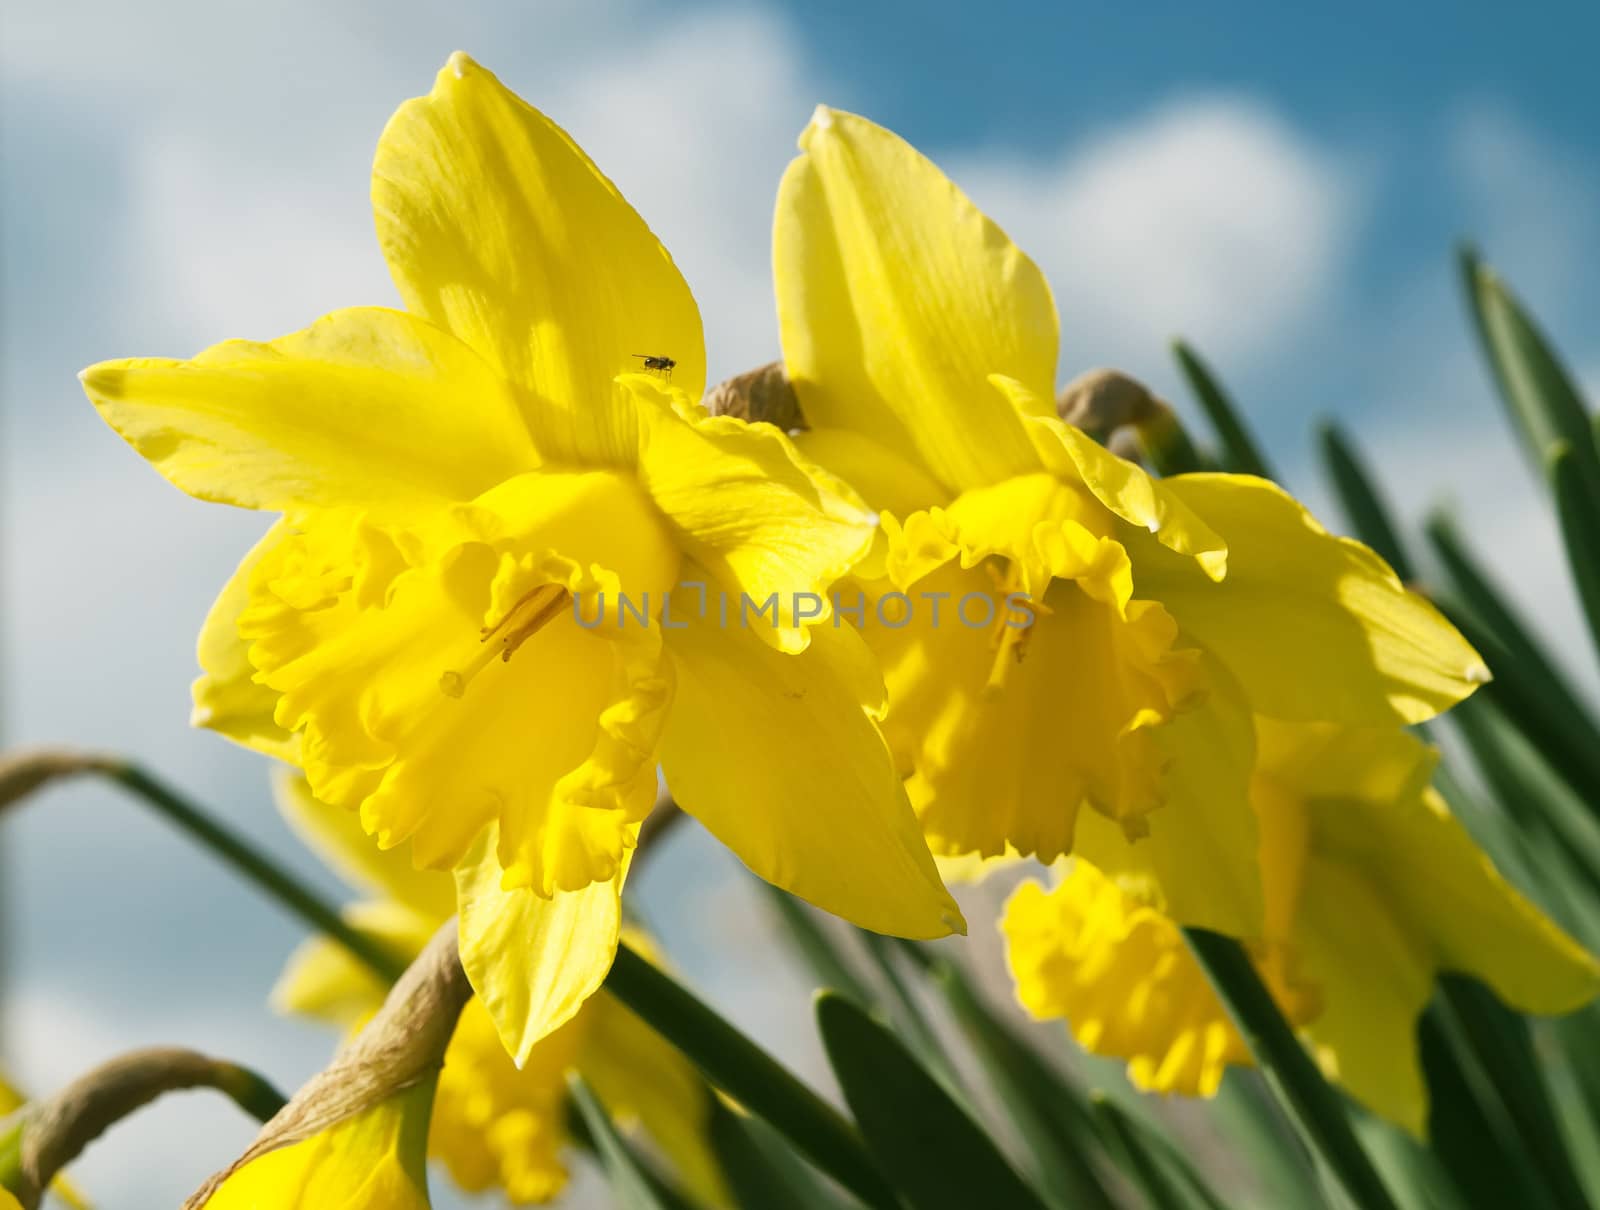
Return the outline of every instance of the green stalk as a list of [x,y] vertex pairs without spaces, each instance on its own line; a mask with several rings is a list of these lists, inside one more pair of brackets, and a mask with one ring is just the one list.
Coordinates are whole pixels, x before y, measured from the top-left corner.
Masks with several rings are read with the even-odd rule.
[[343,945],[351,954],[385,980],[393,983],[405,969],[406,962],[345,922],[338,908],[311,889],[297,876],[150,773],[131,763],[107,762],[96,770],[129,791],[271,898],[312,927]]
[[850,1122],[770,1055],[671,978],[622,943],[603,986],[693,1062],[709,1081],[780,1131],[821,1170],[876,1210],[897,1210],[898,1202]]
[[1188,943],[1268,1081],[1315,1154],[1319,1156],[1340,1188],[1363,1210],[1397,1210],[1396,1204],[1358,1140],[1339,1097],[1323,1078],[1275,1004],[1242,946],[1231,938],[1201,929],[1185,928]]

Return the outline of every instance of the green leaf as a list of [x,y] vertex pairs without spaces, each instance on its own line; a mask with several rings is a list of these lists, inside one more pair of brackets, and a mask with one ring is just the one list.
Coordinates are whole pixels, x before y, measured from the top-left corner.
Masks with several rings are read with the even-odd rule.
[[1116,1202],[1101,1180],[1090,1157],[1099,1150],[1095,1129],[1082,1094],[1063,1079],[1053,1066],[988,1009],[964,972],[953,962],[937,960],[932,965],[933,978],[1030,1153],[1044,1194],[1056,1205],[1067,1210],[1115,1210]]
[[1566,441],[1577,457],[1577,475],[1600,494],[1600,463],[1591,434],[1586,406],[1547,339],[1497,274],[1481,262],[1473,249],[1464,247],[1459,259],[1468,305],[1497,386],[1535,468],[1542,470],[1547,450],[1558,441]]
[[757,877],[754,881],[768,899],[782,925],[809,967],[819,987],[836,989],[867,1005],[874,1003],[874,997],[835,942],[816,918],[812,909],[789,893]]
[[1497,700],[1487,699],[1462,702],[1447,716],[1462,736],[1477,767],[1505,811],[1518,822],[1522,830],[1536,835],[1548,831],[1571,861],[1577,875],[1592,889],[1600,889],[1600,823],[1574,789],[1544,758]]
[[568,1077],[571,1097],[579,1111],[609,1180],[613,1205],[619,1210],[672,1210],[666,1203],[657,1197],[648,1178],[617,1133],[609,1117],[580,1074],[573,1072]]
[[1223,469],[1233,472],[1251,474],[1270,479],[1275,478],[1238,412],[1211,371],[1195,352],[1182,340],[1173,344],[1173,352],[1185,377],[1217,434],[1221,445]]
[[772,1057],[671,978],[622,943],[604,986],[698,1067],[708,1080],[785,1135],[798,1151],[869,1206],[897,1210],[897,1201],[850,1123]]
[[1567,441],[1557,441],[1550,446],[1546,461],[1548,477],[1554,498],[1567,558],[1594,646],[1600,651],[1600,488],[1586,479],[1581,457]]
[[1109,1144],[1120,1154],[1123,1166],[1142,1192],[1151,1210],[1196,1210],[1196,1200],[1174,1181],[1147,1145],[1141,1129],[1135,1121],[1102,1093],[1091,1095],[1091,1109]]
[[1396,1210],[1394,1201],[1358,1141],[1339,1095],[1327,1084],[1275,1004],[1240,943],[1230,938],[1198,928],[1184,929],[1189,945],[1247,1044],[1263,1074],[1308,1144],[1344,1192],[1363,1210]]
[[1469,1210],[1450,1175],[1437,1156],[1401,1129],[1374,1114],[1352,1105],[1355,1127],[1360,1140],[1404,1210]]
[[970,1210],[974,1207],[1005,1207],[1009,1210],[1046,1210],[1043,1202],[1015,1173],[992,1140],[917,1061],[896,1036],[850,1000],[833,993],[821,993],[816,1004],[817,1020],[829,1061],[852,1112],[873,1152],[912,1210]]
[[1357,537],[1382,557],[1404,582],[1415,581],[1415,570],[1387,508],[1355,449],[1334,422],[1328,421],[1319,426],[1318,441],[1326,471],[1333,484],[1347,519]]
[[1486,1117],[1510,1136],[1505,1148],[1545,1184],[1555,1205],[1571,1210],[1587,1210],[1588,1203],[1563,1142],[1537,1065],[1526,1020],[1505,1007],[1483,984],[1461,975],[1442,975],[1429,1011],[1435,1015],[1455,1057],[1456,1063]]
[[756,1119],[747,1119],[713,1098],[709,1132],[711,1143],[721,1170],[739,1210],[837,1210],[843,1204],[830,1194],[791,1152]]
[[[961,1081],[915,994],[902,977],[894,959],[896,940],[860,929],[859,934],[881,977],[891,993],[890,1010],[894,1020],[923,1064],[940,1079],[953,1097],[966,1105],[966,1094]],[[864,1007],[872,1007],[872,1002],[857,1000]]]
[[1499,702],[1508,717],[1600,814],[1600,732],[1590,711],[1559,672],[1533,634],[1475,560],[1447,517],[1436,514],[1427,523],[1426,532],[1455,590],[1455,599],[1435,598],[1442,610],[1481,654],[1495,677],[1478,695]]
[[1243,1153],[1248,1167],[1261,1184],[1266,1203],[1276,1210],[1322,1210],[1323,1203],[1317,1192],[1316,1175],[1309,1153],[1264,1086],[1259,1072],[1240,1066],[1229,1067],[1212,1105],[1226,1135]]

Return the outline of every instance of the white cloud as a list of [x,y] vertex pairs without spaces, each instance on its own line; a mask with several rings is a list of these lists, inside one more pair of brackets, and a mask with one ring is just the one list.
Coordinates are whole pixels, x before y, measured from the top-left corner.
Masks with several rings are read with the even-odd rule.
[[1051,280],[1062,316],[1065,374],[1113,363],[1137,370],[1163,358],[1168,339],[1181,332],[1222,362],[1240,366],[1270,355],[1340,282],[1340,260],[1355,227],[1360,175],[1337,155],[1310,142],[1260,103],[1236,96],[1193,96],[1172,101],[1129,124],[1067,149],[1054,164],[989,154],[955,160],[956,178],[1041,265]]

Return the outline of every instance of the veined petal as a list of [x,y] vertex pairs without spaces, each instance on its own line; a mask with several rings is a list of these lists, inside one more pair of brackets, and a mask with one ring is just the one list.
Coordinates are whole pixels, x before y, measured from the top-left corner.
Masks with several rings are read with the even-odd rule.
[[177,487],[199,498],[256,509],[466,500],[539,461],[515,401],[493,371],[465,345],[419,318],[383,308],[354,308],[332,313],[308,328],[265,344],[235,340],[216,345],[192,360],[138,359],[100,363],[82,372],[83,387],[108,424]]
[[1154,478],[1136,464],[1117,455],[1052,414],[1042,414],[1043,403],[1025,383],[994,374],[989,382],[1010,400],[1022,417],[1046,467],[1065,480],[1082,484],[1110,512],[1128,524],[1154,535],[1162,547],[1193,558],[1208,578],[1222,581],[1228,569],[1228,545],[1202,518],[1168,487],[1169,480]]
[[[1248,1050],[1187,947],[1176,924],[1081,859],[1074,859],[1070,871],[1052,891],[1030,880],[1018,887],[1007,903],[1001,927],[1007,941],[1007,957],[1021,1005],[1036,1019],[1066,1018],[1077,1041],[1091,1053],[1127,1059],[1129,1079],[1141,1089],[1213,1096],[1228,1065],[1252,1063]],[[1316,999],[1281,978],[1274,963],[1257,962],[1278,1003],[1292,1022],[1301,1023],[1316,1011]]]
[[660,750],[665,777],[677,801],[763,878],[827,911],[878,932],[920,939],[966,929],[955,903],[941,883],[883,741],[864,709],[881,701],[882,682],[855,630],[830,624],[813,628],[811,645],[801,654],[781,654],[745,628],[693,616],[693,600],[674,600],[674,612],[686,621],[664,633],[676,669],[677,695]]
[[894,134],[858,116],[819,107],[780,186],[774,237],[774,267],[782,346],[788,372],[811,427],[854,430],[920,464],[927,474],[951,491],[987,484],[1040,465],[1019,416],[986,385],[987,375],[998,373],[1020,379],[1048,400],[1057,359],[1057,318],[1049,287],[1035,265],[934,165]]
[[1292,720],[1323,720],[1363,726],[1424,721],[1464,698],[1489,677],[1482,659],[1428,601],[1404,588],[1392,570],[1365,545],[1328,534],[1297,501],[1268,481],[1242,475],[1192,474],[1162,480],[1167,491],[1227,537],[1229,553],[1228,579],[1215,585],[1149,540],[1131,547],[1140,591],[1166,604],[1184,631],[1211,649],[1239,679],[1257,713]]
[[528,390],[527,414],[543,452],[554,459],[584,464],[627,465],[635,454],[636,424],[631,402],[612,385],[616,374],[642,367],[635,354],[675,359],[673,379],[694,400],[704,390],[704,346],[699,312],[685,282],[658,239],[567,133],[504,87],[495,76],[458,51],[440,71],[431,94],[403,104],[382,134],[374,163],[372,189],[379,241],[406,307],[459,336],[510,381]]
[[255,670],[248,660],[248,644],[238,634],[238,619],[249,603],[249,583],[260,560],[290,534],[292,528],[282,520],[276,522],[241,562],[207,615],[198,640],[197,652],[202,674],[192,684],[193,707],[191,725],[206,727],[243,746],[290,763],[298,763],[299,738],[278,725],[273,718],[278,694],[254,680]]
[[828,589],[871,547],[876,521],[852,491],[833,476],[803,459],[786,436],[768,424],[752,425],[729,417],[683,416],[650,395],[648,383],[636,383],[645,432],[638,466],[643,487],[675,530],[684,551],[711,575],[708,591],[722,591],[760,607],[775,598],[770,625],[756,620],[751,628],[783,651],[803,651],[807,641],[807,619],[820,625],[832,617]]
[[1079,819],[1073,851],[1180,925],[1201,927],[1239,937],[1261,937],[1264,925],[1260,840],[1251,795],[1256,747],[1251,715],[1239,689],[1218,662],[1207,656],[1201,668],[1204,697],[1151,734],[1163,773],[1163,807],[1147,816],[1148,834],[1130,838],[1124,828],[1098,812],[1084,813]]
[[477,994],[493,1020],[504,1047],[519,1066],[526,1064],[538,1043],[574,1017],[605,979],[614,957],[621,927],[621,890],[627,867],[626,854],[613,879],[545,897],[524,889],[505,889],[496,851],[498,841],[493,824],[479,837],[456,870],[462,963]]
[[[355,1027],[380,1007],[390,985],[341,944],[325,937],[316,937],[303,943],[293,954],[272,990],[272,1004],[279,1012],[308,1016],[346,1029]],[[408,960],[416,955],[436,931],[443,917],[421,914],[398,902],[381,901],[351,905],[342,913],[346,921],[363,934]],[[449,884],[449,876],[437,875]]]
[[316,800],[304,775],[288,769],[276,769],[273,776],[273,796],[278,809],[299,837],[353,888],[386,896],[396,910],[410,915],[416,922],[412,931],[420,931],[415,948],[419,950],[439,924],[456,912],[454,881],[448,873],[416,867],[402,850],[381,850],[363,828],[357,811]]

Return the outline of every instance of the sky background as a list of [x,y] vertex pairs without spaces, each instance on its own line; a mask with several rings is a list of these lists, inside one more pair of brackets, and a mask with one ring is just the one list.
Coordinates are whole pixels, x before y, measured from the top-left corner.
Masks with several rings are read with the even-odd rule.
[[[1475,545],[1491,557],[1584,684],[1595,684],[1554,535],[1469,343],[1450,254],[1469,236],[1529,301],[1592,393],[1600,381],[1600,105],[1592,63],[1600,6],[1347,3],[1318,16],[1302,5],[819,3],[668,5],[626,0],[435,6],[409,0],[257,6],[152,0],[136,5],[6,0],[0,8],[0,404],[4,405],[0,551],[4,731],[9,742],[56,741],[133,753],[337,892],[272,813],[264,761],[187,727],[194,636],[211,599],[264,520],[186,499],[159,479],[98,420],[73,378],[89,362],[129,355],[187,356],[224,337],[272,338],[345,304],[395,302],[372,232],[366,188],[373,145],[388,115],[461,47],[569,130],[655,228],[695,289],[706,321],[712,381],[777,355],[768,263],[772,198],[797,136],[818,101],[858,111],[895,129],[937,160],[1046,270],[1063,320],[1061,381],[1101,364],[1135,373],[1188,409],[1166,348],[1177,333],[1196,343],[1229,383],[1284,476],[1333,523],[1311,454],[1314,419],[1335,415],[1357,436],[1408,518],[1453,500]],[[323,1062],[331,1040],[317,1028],[273,1017],[264,994],[301,931],[132,803],[88,784],[52,792],[2,823],[5,972],[0,1065],[42,1090],[131,1045],[183,1041],[257,1065],[290,1088]],[[746,1027],[809,1072],[817,1062],[802,982],[773,969],[770,935],[737,863],[687,827],[632,887],[681,970]],[[147,1111],[92,1150],[77,1171],[107,1207],[168,1208],[244,1146],[251,1124],[198,1095]],[[993,961],[992,928],[975,912],[973,949]]]

